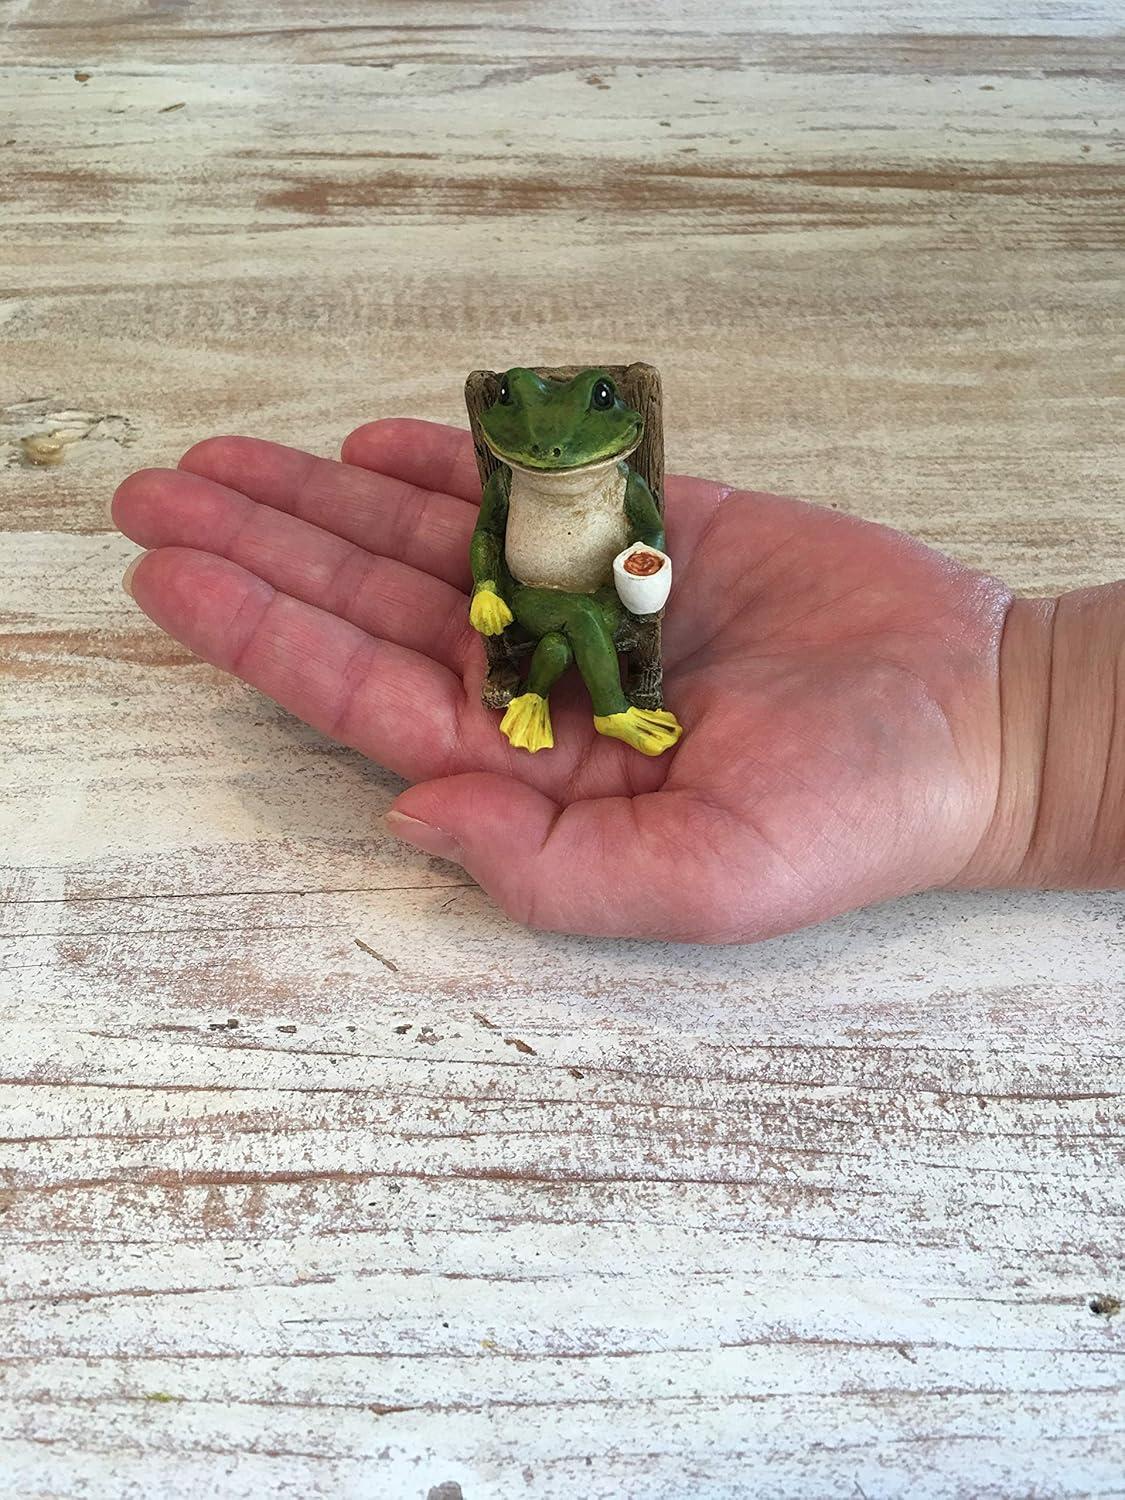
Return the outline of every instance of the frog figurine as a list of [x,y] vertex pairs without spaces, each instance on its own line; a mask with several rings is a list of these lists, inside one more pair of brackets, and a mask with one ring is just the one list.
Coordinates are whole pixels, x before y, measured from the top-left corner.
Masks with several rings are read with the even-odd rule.
[[484,636],[496,636],[513,626],[535,643],[524,690],[510,700],[499,728],[513,746],[533,753],[554,746],[547,696],[563,671],[575,661],[591,697],[595,731],[656,757],[675,745],[684,731],[672,712],[630,705],[623,688],[617,650],[629,633],[629,618],[614,582],[615,566],[635,543],[656,550],[644,563],[660,568],[665,539],[662,517],[646,482],[626,461],[642,440],[643,418],[625,402],[608,372],[591,367],[566,380],[551,380],[528,368],[512,368],[500,377],[497,398],[479,415],[482,437],[499,464],[486,483],[469,553],[474,585],[470,609],[471,625]]

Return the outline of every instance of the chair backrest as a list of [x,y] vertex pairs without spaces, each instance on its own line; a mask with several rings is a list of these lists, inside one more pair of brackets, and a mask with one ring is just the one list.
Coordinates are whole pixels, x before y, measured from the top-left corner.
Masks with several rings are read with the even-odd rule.
[[[645,479],[662,514],[663,508],[664,455],[662,415],[662,392],[659,371],[642,361],[626,365],[597,366],[613,379],[626,402],[644,418],[644,431],[641,443],[628,460],[631,467]],[[470,373],[465,383],[465,397],[477,464],[483,486],[499,463],[484,442],[480,427],[480,415],[497,399],[500,375],[495,371],[476,370]],[[562,367],[536,367],[536,374],[547,379],[565,381],[592,365],[575,365]]]

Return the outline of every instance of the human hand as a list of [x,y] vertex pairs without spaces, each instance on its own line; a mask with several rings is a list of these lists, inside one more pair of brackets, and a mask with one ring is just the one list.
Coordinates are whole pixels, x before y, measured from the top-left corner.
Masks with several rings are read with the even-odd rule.
[[141,470],[117,489],[112,518],[146,553],[126,575],[133,598],[157,624],[207,661],[242,678],[309,723],[416,783],[395,801],[387,826],[411,844],[459,863],[516,919],[572,932],[696,940],[755,940],[865,903],[958,880],[981,860],[979,850],[996,812],[1000,767],[999,651],[1010,596],[1006,588],[888,529],[821,507],[690,478],[667,481],[667,530],[676,579],[664,626],[666,700],[686,728],[677,749],[653,760],[595,733],[587,694],[572,672],[551,695],[557,748],[534,756],[511,748],[479,698],[484,650],[469,618],[468,546],[481,491],[468,434],[428,423],[394,419],[363,426],[345,441],[342,464],[250,438],[211,438],[188,451],[177,470]]

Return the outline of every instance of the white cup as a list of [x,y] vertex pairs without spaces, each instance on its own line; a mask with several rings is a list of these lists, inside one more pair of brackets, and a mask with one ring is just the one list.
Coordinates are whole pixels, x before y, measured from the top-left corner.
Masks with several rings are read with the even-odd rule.
[[[666,603],[671,587],[671,559],[662,551],[643,543],[635,543],[618,554],[613,561],[613,576],[619,598],[629,612],[636,615],[646,615],[658,612]],[[625,561],[637,552],[649,553],[661,559],[662,565],[658,571],[645,575],[630,573],[624,567]]]

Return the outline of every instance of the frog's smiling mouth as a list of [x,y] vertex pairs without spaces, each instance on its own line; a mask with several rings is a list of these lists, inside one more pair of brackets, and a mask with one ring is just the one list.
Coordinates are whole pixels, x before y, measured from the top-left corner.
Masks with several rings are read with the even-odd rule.
[[549,473],[570,474],[607,468],[625,459],[636,450],[643,434],[639,431],[621,447],[610,453],[576,463],[568,464],[559,462],[561,447],[541,455],[524,452],[517,453],[507,452],[484,433],[484,442],[495,457],[512,469],[537,474]]

